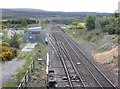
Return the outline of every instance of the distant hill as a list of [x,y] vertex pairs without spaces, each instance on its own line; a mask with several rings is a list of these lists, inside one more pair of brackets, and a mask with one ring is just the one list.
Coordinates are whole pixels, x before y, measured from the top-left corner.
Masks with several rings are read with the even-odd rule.
[[44,10],[38,9],[33,9],[23,8],[19,8],[13,9],[15,8],[11,9],[2,9],[3,12],[8,12],[6,11],[15,12],[44,12]]
[[87,15],[88,14],[93,14],[101,16],[109,16],[113,13],[105,13],[91,12],[59,12],[47,11],[39,9],[31,9],[21,8],[17,8],[15,9],[2,9],[2,16],[3,20],[5,18],[22,18],[20,17],[24,18],[28,18],[33,17],[34,18],[49,17],[54,17],[58,16],[69,17],[83,17]]

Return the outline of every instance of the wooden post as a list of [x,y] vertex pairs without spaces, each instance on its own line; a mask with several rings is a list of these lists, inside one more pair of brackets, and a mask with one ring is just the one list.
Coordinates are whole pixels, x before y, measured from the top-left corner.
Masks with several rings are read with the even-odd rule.
[[31,72],[33,72],[33,60],[30,66],[31,68]]
[[23,85],[23,82],[21,82],[21,84],[20,89],[24,88],[23,87],[22,83]]
[[34,59],[33,62],[33,71],[35,66],[34,65]]
[[30,76],[32,74],[31,71],[32,73],[31,65],[29,69],[30,71]]
[[26,74],[24,79],[25,83],[25,88],[27,83],[26,80]]
[[30,70],[28,70],[28,81],[30,81],[30,75],[31,77],[30,73]]
[[33,71],[35,67],[34,62],[34,60],[33,60],[30,65],[29,68],[24,76],[22,80],[22,83],[21,81],[17,89],[25,89],[23,88],[27,87],[28,80],[29,82]]

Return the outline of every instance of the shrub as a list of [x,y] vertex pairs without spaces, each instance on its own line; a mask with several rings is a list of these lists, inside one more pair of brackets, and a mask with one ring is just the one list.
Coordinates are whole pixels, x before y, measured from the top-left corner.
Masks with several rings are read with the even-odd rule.
[[85,17],[86,27],[88,30],[91,30],[95,28],[95,24],[96,16],[94,15],[88,15]]
[[7,42],[2,42],[2,46],[6,46],[10,47],[10,44]]
[[10,60],[13,59],[14,55],[14,53],[10,50],[11,51],[2,52],[2,61]]
[[1,49],[2,47],[2,51],[1,58],[2,56],[2,61],[5,61],[13,59],[17,54],[17,50],[12,48],[11,46],[10,48],[10,44],[7,42],[2,42]]

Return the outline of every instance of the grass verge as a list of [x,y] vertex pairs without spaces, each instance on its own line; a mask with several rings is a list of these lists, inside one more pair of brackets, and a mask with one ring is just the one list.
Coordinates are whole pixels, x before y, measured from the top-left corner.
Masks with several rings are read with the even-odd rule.
[[36,47],[37,52],[38,51],[42,51],[39,53],[39,58],[43,59],[42,60],[41,64],[40,65],[37,59],[35,62],[35,70],[33,75],[32,76],[31,80],[28,84],[29,87],[45,87],[46,73],[45,69],[46,71],[46,55],[48,51],[48,49],[45,44],[40,44],[40,46]]

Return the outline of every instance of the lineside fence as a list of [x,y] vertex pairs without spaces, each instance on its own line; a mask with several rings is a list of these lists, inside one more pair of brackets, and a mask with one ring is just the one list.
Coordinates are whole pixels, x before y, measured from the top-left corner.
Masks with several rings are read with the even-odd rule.
[[27,85],[31,78],[31,76],[35,67],[35,64],[33,59],[29,67],[29,68],[24,76],[22,80],[18,86],[18,88],[16,89],[25,89],[23,88],[27,87]]

